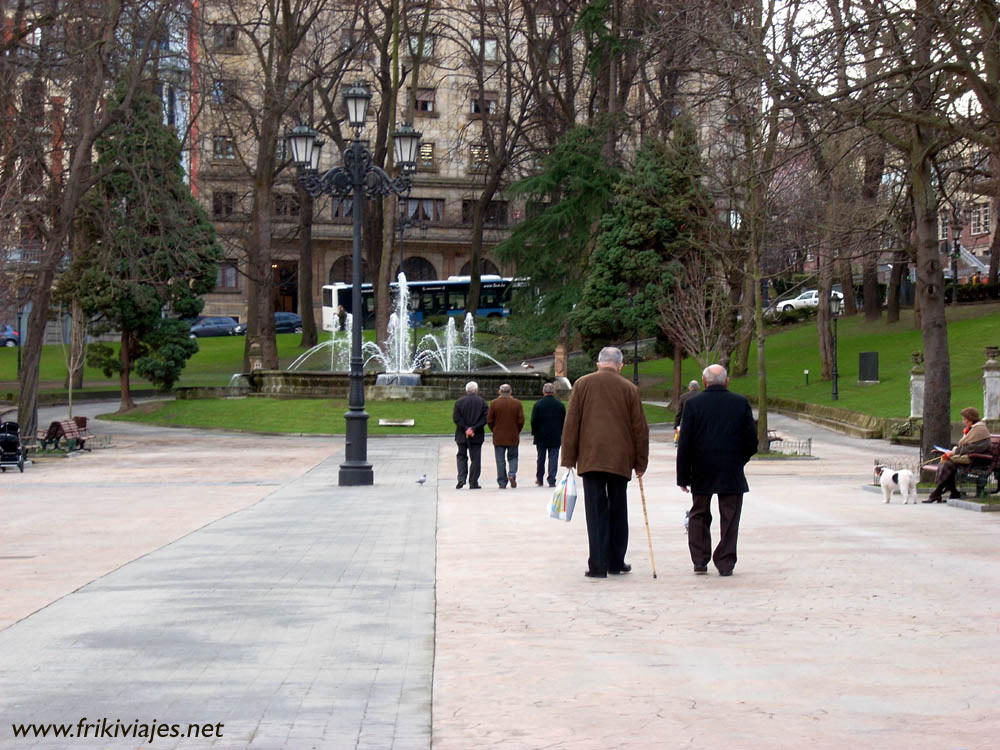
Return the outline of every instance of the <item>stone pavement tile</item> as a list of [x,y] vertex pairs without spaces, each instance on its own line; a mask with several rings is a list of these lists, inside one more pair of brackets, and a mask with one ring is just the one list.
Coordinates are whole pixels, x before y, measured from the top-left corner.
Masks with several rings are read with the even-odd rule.
[[[337,488],[338,458],[330,458],[256,503],[142,556],[0,632],[0,748],[10,747],[12,721],[73,722],[84,716],[146,721],[225,723],[224,736],[218,743],[187,738],[167,747],[338,748],[356,746],[359,737],[412,736],[430,744],[429,708],[433,649],[436,478],[423,488],[412,484],[422,472],[433,478],[438,444],[415,440],[371,441],[368,454],[376,467],[376,487]],[[64,747],[39,741],[26,746]]]
[[505,747],[517,748],[786,747],[844,748],[849,746],[891,748],[983,747],[992,743],[1000,729],[996,712],[995,641],[1000,602],[1000,520],[939,506],[888,505],[861,487],[871,480],[872,451],[887,451],[885,444],[845,442],[820,435],[815,444],[822,461],[752,461],[740,535],[740,558],[734,577],[694,576],[682,520],[689,501],[674,485],[674,447],[657,438],[644,482],[659,578],[652,579],[638,487],[630,483],[631,575],[585,580],[587,544],[582,502],[570,524],[545,518],[548,488],[484,492],[472,503],[447,480],[454,474],[452,451],[442,448],[438,533],[438,615],[433,717],[434,748]]
[[188,430],[165,434],[123,438],[114,448],[34,463],[24,474],[3,474],[0,493],[6,516],[0,560],[0,630],[108,572],[236,510],[248,507],[322,461],[332,451],[329,440],[238,435],[202,438]]

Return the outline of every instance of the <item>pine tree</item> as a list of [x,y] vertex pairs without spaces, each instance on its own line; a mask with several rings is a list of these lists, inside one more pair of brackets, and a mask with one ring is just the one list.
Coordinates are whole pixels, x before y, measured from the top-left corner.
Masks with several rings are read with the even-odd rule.
[[[102,368],[108,376],[118,371],[121,384],[121,411],[135,407],[129,390],[132,369],[164,391],[174,385],[187,360],[197,351],[197,342],[188,338],[188,326],[175,318],[195,317],[204,305],[199,296],[214,288],[217,263],[222,254],[209,219],[186,186],[180,160],[181,145],[173,131],[163,123],[159,99],[148,89],[137,91],[124,118],[109,128],[96,144],[98,180],[86,196],[77,218],[76,229],[81,235],[80,250],[60,283],[60,295],[78,300],[87,314],[97,320],[92,332],[120,331],[121,342],[117,356],[108,345],[91,345],[88,363]],[[125,93],[123,85],[116,92],[119,102]]]
[[660,309],[670,301],[672,291],[688,266],[697,267],[706,262],[705,253],[714,220],[710,213],[711,200],[701,183],[701,165],[693,125],[685,118],[677,118],[670,141],[646,140],[637,152],[633,168],[622,176],[615,188],[615,201],[600,223],[600,233],[581,301],[573,317],[584,339],[585,348],[592,352],[609,343],[629,338],[637,331],[645,335],[654,335],[662,330]]

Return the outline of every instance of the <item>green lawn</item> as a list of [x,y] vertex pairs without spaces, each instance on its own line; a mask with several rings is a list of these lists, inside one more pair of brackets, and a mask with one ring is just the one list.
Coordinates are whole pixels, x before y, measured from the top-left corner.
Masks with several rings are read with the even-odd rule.
[[[912,311],[904,311],[900,322],[890,325],[883,322],[866,323],[862,315],[838,320],[838,402],[831,400],[832,382],[819,380],[820,364],[815,320],[787,327],[772,329],[766,344],[768,394],[810,403],[831,405],[880,417],[906,418],[909,414],[909,373],[912,366],[911,353],[922,350],[921,332],[914,328]],[[952,381],[952,419],[958,422],[960,409],[970,405],[982,409],[982,367],[986,360],[985,345],[1000,345],[1000,304],[951,307],[947,312]],[[644,397],[661,399],[672,381],[672,360],[664,359],[640,364]],[[857,384],[859,352],[878,351],[880,384],[872,385]],[[750,395],[757,393],[756,345],[752,348],[749,375],[731,380],[732,390]],[[684,361],[684,382],[700,378],[700,369],[694,359]],[[807,368],[810,372],[808,387],[803,372]]]
[[[125,415],[112,414],[101,417],[115,420],[155,424],[268,432],[342,435],[345,431],[344,413],[348,410],[345,400],[247,398],[243,399],[206,399],[167,401],[147,404]],[[369,415],[368,432],[372,435],[451,434],[455,431],[452,419],[453,401],[376,401],[365,404]],[[650,423],[672,422],[673,414],[665,408],[645,405],[645,414]],[[410,419],[416,421],[413,427],[383,427],[378,424],[379,419]],[[530,413],[531,402],[525,402],[525,411]]]

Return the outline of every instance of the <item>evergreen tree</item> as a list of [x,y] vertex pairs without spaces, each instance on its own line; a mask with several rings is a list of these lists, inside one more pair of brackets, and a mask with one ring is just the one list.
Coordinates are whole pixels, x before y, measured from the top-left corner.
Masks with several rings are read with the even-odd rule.
[[585,348],[592,353],[608,343],[630,338],[637,332],[643,335],[665,334],[668,339],[678,341],[661,319],[661,308],[672,303],[673,291],[689,266],[699,267],[707,262],[708,239],[715,221],[711,214],[711,200],[701,183],[701,165],[693,125],[683,116],[675,121],[672,138],[666,143],[652,139],[645,140],[636,154],[634,168],[622,176],[615,188],[615,200],[600,224],[600,233],[581,301],[572,316],[583,337]]
[[589,267],[596,227],[612,196],[619,169],[603,157],[604,132],[599,128],[578,126],[566,134],[545,159],[540,172],[515,184],[509,191],[510,195],[527,198],[529,217],[515,227],[510,237],[496,248],[497,257],[516,266],[519,276],[531,278],[531,283],[517,292],[512,305],[517,314],[508,319],[512,328],[522,327],[537,337],[556,337],[566,345],[569,335],[569,314],[580,298]]
[[[217,263],[222,254],[210,221],[186,186],[180,164],[181,146],[174,132],[163,123],[159,99],[149,90],[139,90],[122,119],[110,127],[96,144],[98,179],[83,201],[75,227],[82,240],[70,268],[60,282],[60,294],[78,300],[87,314],[97,320],[92,332],[120,331],[121,343],[117,356],[108,345],[92,345],[88,362],[103,369],[108,377],[118,371],[121,384],[121,410],[135,407],[130,392],[130,374],[133,369],[160,389],[167,390],[176,382],[187,360],[198,350],[196,341],[189,339],[189,326],[167,316],[186,318],[198,315],[204,303],[199,296],[214,288]],[[118,102],[124,97],[123,85],[115,91]]]

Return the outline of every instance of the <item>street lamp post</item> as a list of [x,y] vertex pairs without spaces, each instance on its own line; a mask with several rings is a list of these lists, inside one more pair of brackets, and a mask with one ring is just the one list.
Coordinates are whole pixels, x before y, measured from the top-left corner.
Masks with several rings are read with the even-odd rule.
[[832,295],[830,301],[830,312],[833,318],[833,346],[832,369],[832,400],[838,400],[839,396],[838,389],[838,342],[837,329],[838,321],[841,305],[841,299],[835,295]]
[[411,186],[409,173],[416,160],[421,134],[408,125],[403,125],[393,134],[395,159],[403,174],[393,179],[382,169],[372,163],[372,155],[361,135],[372,94],[364,84],[359,83],[347,88],[344,94],[348,123],[355,133],[352,141],[342,154],[343,166],[333,168],[321,174],[310,168],[319,161],[313,158],[318,133],[303,125],[295,127],[287,137],[293,160],[299,168],[299,182],[312,198],[325,194],[339,198],[353,197],[353,201],[352,328],[348,411],[345,415],[346,425],[345,460],[340,467],[339,486],[373,485],[373,469],[367,458],[367,425],[368,415],[365,411],[364,380],[362,353],[362,230],[364,214],[364,198],[392,194],[407,196]]
[[952,285],[952,305],[957,304],[958,300],[958,260],[960,256],[961,247],[960,242],[960,236],[962,229],[961,213],[960,206],[956,204],[952,209],[952,219],[951,224],[953,243],[953,249],[951,255]]

